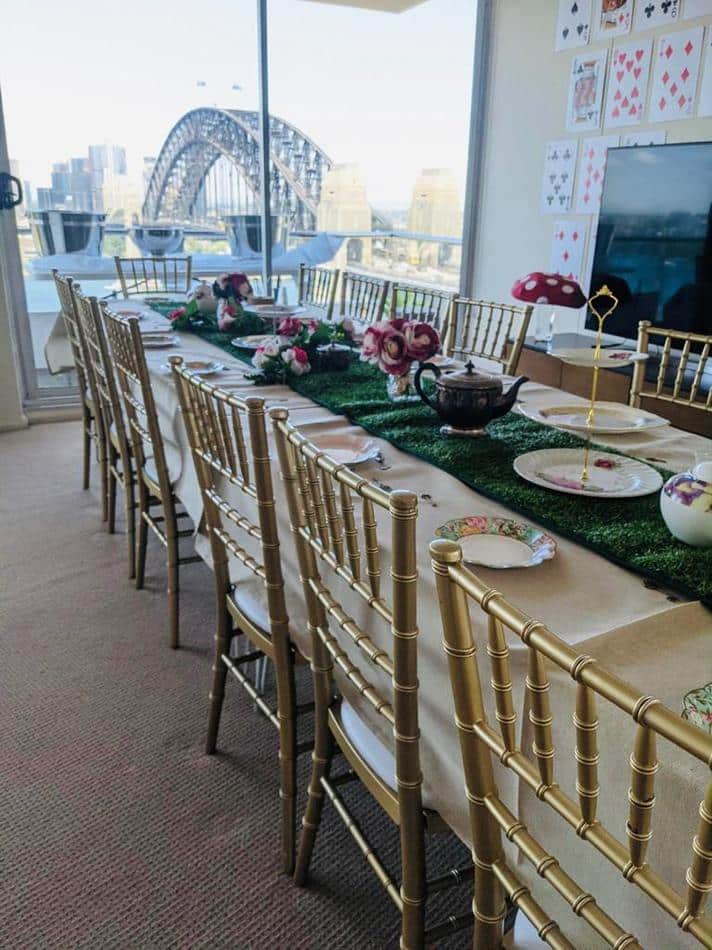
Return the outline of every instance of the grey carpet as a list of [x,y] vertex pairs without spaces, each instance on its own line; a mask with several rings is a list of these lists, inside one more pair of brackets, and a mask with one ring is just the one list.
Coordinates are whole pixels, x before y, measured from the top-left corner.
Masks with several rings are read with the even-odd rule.
[[[147,590],[137,592],[126,578],[125,535],[108,536],[100,522],[95,468],[91,493],[80,490],[79,424],[42,425],[0,438],[0,948],[149,948],[204,947],[376,948],[397,946],[398,916],[331,808],[326,808],[309,886],[301,890],[280,873],[275,734],[235,684],[230,684],[217,757],[202,754],[213,623],[212,575],[201,563],[182,569],[182,650],[172,652],[167,645],[162,549],[153,544],[149,550]],[[360,789],[348,790],[349,799],[392,871],[397,868],[397,839],[393,829]],[[463,862],[468,857],[459,843],[439,838],[430,851],[433,873]],[[465,887],[455,899],[438,897],[432,912],[466,910],[470,897]],[[470,946],[470,936],[464,932],[439,944],[451,948]]]

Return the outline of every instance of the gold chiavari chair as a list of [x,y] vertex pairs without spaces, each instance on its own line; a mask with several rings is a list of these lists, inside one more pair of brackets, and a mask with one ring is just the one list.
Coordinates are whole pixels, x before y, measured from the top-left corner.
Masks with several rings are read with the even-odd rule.
[[[680,895],[646,863],[646,851],[651,838],[657,764],[656,739],[660,736],[709,767],[712,762],[712,737],[608,671],[594,657],[579,654],[544,625],[526,616],[464,566],[461,547],[452,541],[432,541],[430,548],[437,585],[470,811],[475,861],[474,912],[476,948],[500,947],[505,894],[522,911],[548,945],[560,948],[573,947],[515,874],[503,849],[502,831],[540,875],[609,946],[627,950],[641,946],[576,883],[499,797],[492,764],[495,758],[533,790],[537,801],[552,809],[575,834],[604,856],[622,875],[676,920],[677,925],[707,948],[712,947],[712,919],[704,915],[705,900],[712,889],[712,782],[700,807],[697,835],[692,843],[686,895]],[[632,753],[626,845],[618,839],[597,819],[598,781],[598,699],[627,714],[637,725]],[[566,794],[554,781],[554,755],[547,661],[569,675],[577,686],[573,719],[576,735],[577,801]],[[534,735],[533,760],[518,747],[506,630],[529,648],[526,686]],[[470,615],[470,599],[480,606],[486,617],[491,674],[481,675]],[[491,683],[499,731],[489,723],[485,709],[483,685]]]
[[[137,534],[135,580],[137,589],[143,589],[144,583],[148,528],[152,530],[167,552],[167,594],[169,613],[169,641],[172,648],[179,647],[179,567],[183,565],[200,561],[197,555],[180,557],[179,540],[194,535],[191,529],[179,529],[179,519],[189,516],[179,509],[166,461],[162,435],[160,429],[138,321],[136,317],[122,318],[107,311],[106,329],[122,396],[131,438],[138,495],[138,530]],[[162,515],[153,515],[151,508],[161,505]]]
[[[290,424],[287,409],[273,408],[271,412],[308,615],[315,705],[315,742],[311,777],[295,871],[296,883],[305,883],[326,794],[401,914],[401,948],[418,948],[454,929],[472,924],[470,913],[424,932],[426,894],[472,879],[469,866],[426,883],[424,832],[449,830],[440,815],[424,808],[422,800],[418,717],[417,630],[416,495],[405,491],[387,492],[327,456]],[[401,886],[394,883],[347,807],[338,790],[343,781],[357,777],[400,830]],[[392,548],[390,597],[382,591],[381,556],[378,533],[378,515],[388,523]],[[386,732],[392,734],[395,756],[370,729],[353,706],[355,700],[370,708]],[[351,593],[369,619],[364,627],[348,614],[325,580]],[[353,772],[332,779],[329,771],[336,747],[344,756]],[[323,580],[320,565],[329,575]]]
[[127,531],[129,578],[135,578],[135,546],[136,542],[135,521],[135,478],[132,449],[105,330],[106,313],[95,297],[88,297],[78,294],[77,298],[79,315],[86,343],[87,354],[95,380],[104,431],[107,437],[107,484],[108,532],[115,533],[117,487],[121,486],[124,498]]
[[102,520],[106,521],[108,516],[107,501],[107,461],[106,440],[95,380],[87,353],[86,342],[78,310],[75,285],[72,278],[60,275],[58,269],[53,269],[52,273],[59,299],[64,324],[74,360],[82,403],[83,447],[83,489],[88,490],[90,482],[91,454],[91,442],[95,441],[100,471],[102,504]]
[[515,375],[522,349],[533,311],[533,306],[518,306],[460,297],[456,297],[453,302],[451,314],[451,328],[446,355],[464,360],[483,359],[501,364],[503,374]]
[[340,315],[362,323],[371,324],[380,321],[383,317],[390,285],[388,281],[351,272],[345,270],[342,274],[340,302]]
[[[265,400],[256,396],[242,399],[189,373],[182,365],[181,357],[170,358],[203,498],[212,555],[217,601],[217,620],[212,688],[210,693],[206,754],[215,752],[228,670],[238,681],[258,708],[279,731],[279,748],[283,867],[290,875],[294,870],[297,753],[308,750],[296,744],[296,718],[300,711],[295,702],[295,662],[304,662],[290,641],[269,450],[265,420]],[[274,665],[278,708],[271,709],[243,670],[245,665],[265,657]],[[231,558],[240,563],[250,579],[232,584],[230,576]],[[243,636],[253,649],[236,657],[231,656],[231,645],[239,645]],[[255,579],[259,589],[256,597],[250,575]],[[249,516],[256,509],[257,523]]]
[[[712,413],[712,386],[708,390],[706,398],[699,393],[712,346],[712,335],[693,334],[675,330],[653,327],[649,321],[641,321],[639,325],[637,349],[643,353],[649,353],[651,340],[662,342],[659,368],[654,386],[645,388],[646,361],[635,362],[629,400],[631,406],[640,407],[642,399],[684,406]],[[672,380],[667,380],[673,343],[681,347],[678,365],[674,372]],[[693,344],[699,352],[692,353]]]
[[421,286],[394,283],[391,288],[389,315],[392,318],[397,316],[409,320],[432,324],[439,332],[445,349],[447,345],[452,304],[457,295],[453,292],[449,292]]
[[321,267],[308,266],[300,263],[298,283],[298,304],[307,307],[315,307],[323,311],[325,319],[330,320],[333,314],[339,275],[339,270]]
[[117,276],[120,283],[122,296],[126,298],[132,295],[144,295],[166,293],[186,294],[192,287],[192,257],[188,255],[183,257],[150,257],[128,258],[114,257]]

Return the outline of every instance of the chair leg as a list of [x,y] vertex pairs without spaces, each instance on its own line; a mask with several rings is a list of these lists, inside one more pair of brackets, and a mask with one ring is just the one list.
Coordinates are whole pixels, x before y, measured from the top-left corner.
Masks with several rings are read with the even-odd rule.
[[124,474],[124,491],[128,554],[129,579],[134,579],[136,572],[136,510],[135,491],[132,471],[130,470]]
[[102,510],[102,521],[107,522],[109,515],[109,474],[108,453],[105,446],[100,441],[99,448],[99,463],[101,486]]
[[117,479],[110,466],[108,467],[108,479],[107,492],[108,496],[107,509],[107,531],[111,534],[115,534],[116,519],[117,483]]
[[294,874],[296,837],[295,833],[296,811],[296,791],[297,787],[296,764],[296,694],[293,657],[287,647],[286,652],[290,653],[286,663],[275,663],[277,683],[278,715],[280,724],[279,739],[280,787],[281,810],[283,869],[284,873],[289,875]]
[[91,444],[92,440],[91,431],[91,418],[85,408],[84,413],[83,444],[83,480],[82,484],[84,490],[88,490],[90,485],[91,453]]
[[138,530],[136,545],[136,554],[135,585],[137,589],[143,589],[144,585],[146,555],[148,536],[148,526],[143,516],[144,512],[148,511],[148,504],[149,496],[145,485],[139,476],[138,487],[139,501],[137,514]]
[[[168,529],[166,533],[167,543],[167,593],[169,617],[169,643],[172,649],[178,649],[179,645],[179,556],[177,532],[177,525],[175,521],[175,515],[173,515],[173,522],[172,530]],[[166,511],[166,524],[169,524],[169,516]]]
[[232,619],[225,606],[225,593],[221,589],[218,594],[216,633],[214,639],[215,647],[212,670],[213,676],[212,686],[209,696],[209,712],[205,751],[208,756],[215,753],[222,709],[224,699],[227,668],[222,660],[222,655],[229,655],[230,645],[233,636],[232,625]]
[[321,784],[321,779],[329,776],[333,751],[334,742],[328,723],[328,713],[332,698],[331,663],[324,646],[317,638],[312,637],[313,653],[311,664],[313,678],[315,709],[315,740],[312,755],[312,771],[308,791],[307,803],[302,822],[302,831],[297,854],[294,878],[296,884],[303,885],[307,879],[310,861],[320,823],[325,791]]

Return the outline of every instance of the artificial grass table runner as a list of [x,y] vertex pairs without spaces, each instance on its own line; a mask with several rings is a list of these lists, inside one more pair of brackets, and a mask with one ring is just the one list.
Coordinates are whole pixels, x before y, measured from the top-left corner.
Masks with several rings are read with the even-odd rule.
[[[443,438],[439,432],[441,422],[433,410],[422,404],[395,404],[386,395],[386,378],[376,367],[355,361],[347,371],[314,373],[290,379],[288,385],[297,392],[408,453],[440,468],[477,492],[628,569],[661,585],[712,606],[712,548],[693,548],[673,538],[660,515],[658,493],[631,499],[584,498],[545,489],[524,481],[514,472],[513,463],[516,456],[542,448],[582,448],[584,440],[512,412],[489,424],[486,437],[475,439]],[[191,332],[248,363],[251,358],[231,345],[232,336],[210,329],[194,328]],[[664,480],[672,473],[659,468]],[[609,448],[597,446],[601,451],[617,453]]]

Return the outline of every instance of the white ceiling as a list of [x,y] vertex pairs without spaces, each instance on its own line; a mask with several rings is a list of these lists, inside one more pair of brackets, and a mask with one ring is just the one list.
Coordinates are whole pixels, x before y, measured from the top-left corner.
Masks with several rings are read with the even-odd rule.
[[320,3],[339,6],[356,7],[376,11],[395,13],[401,13],[427,1],[425,0],[302,0],[302,2]]

